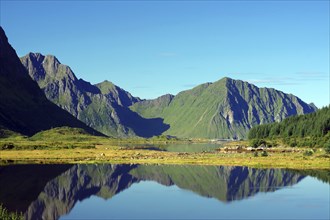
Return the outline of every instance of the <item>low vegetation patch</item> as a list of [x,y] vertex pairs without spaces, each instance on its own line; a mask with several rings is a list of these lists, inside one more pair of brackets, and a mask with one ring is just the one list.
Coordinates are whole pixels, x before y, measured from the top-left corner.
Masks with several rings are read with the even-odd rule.
[[[190,143],[195,141],[185,139],[183,140],[166,136],[157,137],[150,139],[118,139],[92,136],[78,129],[64,128],[59,128],[39,133],[30,138],[29,137],[13,138],[6,138],[0,139],[0,163],[4,164],[13,163],[108,163],[125,164],[129,163],[142,164],[188,164],[242,166],[259,167],[269,168],[270,167],[300,169],[330,169],[329,158],[329,153],[325,150],[314,149],[312,154],[307,156],[304,152],[311,149],[307,148],[291,147],[283,147],[281,141],[276,139],[272,140],[263,139],[262,141],[256,141],[256,148],[250,147],[250,141],[226,142],[224,147],[214,152],[189,153],[185,152],[180,153],[157,150],[150,148],[150,143],[158,143],[163,146],[166,142],[175,143]],[[198,142],[205,142],[205,140],[198,140]]]
[[286,146],[295,147],[325,148],[326,151],[330,151],[328,150],[330,143],[330,106],[321,109],[316,112],[304,115],[294,116],[286,118],[282,122],[278,122],[256,126],[252,128],[249,132],[248,137],[252,146],[255,143],[276,141]]
[[21,220],[25,219],[23,218],[23,214],[22,213],[14,212],[9,212],[1,203],[0,206],[0,219],[3,220]]

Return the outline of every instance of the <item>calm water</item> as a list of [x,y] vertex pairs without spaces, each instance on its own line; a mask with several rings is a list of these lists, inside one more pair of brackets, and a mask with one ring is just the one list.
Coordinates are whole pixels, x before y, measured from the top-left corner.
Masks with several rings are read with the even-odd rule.
[[197,143],[185,144],[187,143],[180,144],[176,143],[174,144],[140,144],[142,145],[136,144],[125,144],[122,146],[131,147],[140,147],[149,150],[156,150],[174,152],[211,152],[222,147],[222,144],[216,143]]
[[103,165],[17,165],[0,167],[0,202],[9,210],[23,212],[26,219],[149,219],[329,219],[330,176],[328,171],[307,171],[301,172],[278,169],[254,169],[245,167],[156,165],[116,165],[107,164]]

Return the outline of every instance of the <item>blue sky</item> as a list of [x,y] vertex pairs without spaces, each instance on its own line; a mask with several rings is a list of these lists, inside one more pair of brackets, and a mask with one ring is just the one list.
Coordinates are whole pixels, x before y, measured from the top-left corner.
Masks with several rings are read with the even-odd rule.
[[260,87],[272,87],[296,95],[308,103],[313,102],[319,107],[329,105],[329,1],[177,1],[15,1],[2,1],[0,23],[19,56],[32,52],[55,55],[62,63],[70,66],[78,77],[93,83],[109,80],[140,98],[154,98],[167,93],[175,94],[205,82],[214,82],[226,76],[251,82]]

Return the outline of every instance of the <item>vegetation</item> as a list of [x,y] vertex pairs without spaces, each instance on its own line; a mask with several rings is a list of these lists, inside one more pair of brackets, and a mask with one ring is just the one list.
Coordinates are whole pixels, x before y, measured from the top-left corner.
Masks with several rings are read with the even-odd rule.
[[307,149],[309,150],[304,150],[306,151],[302,154],[305,156],[312,156],[314,153],[315,152],[311,149]]
[[325,146],[324,149],[325,147],[325,152],[328,154],[330,154],[330,139],[325,145]]
[[180,137],[222,138],[236,138],[238,139],[247,137],[247,133],[250,127],[262,123],[268,123],[273,122],[277,119],[281,120],[290,115],[311,113],[315,111],[314,106],[306,104],[296,97],[273,89],[263,88],[259,88],[249,83],[228,78],[224,78],[213,83],[207,83],[197,86],[192,89],[181,92],[175,96],[165,95],[153,100],[146,100],[134,103],[130,108],[145,118],[163,118],[165,123],[171,126],[163,133]]
[[283,144],[293,147],[325,147],[326,152],[330,152],[330,106],[323,108],[316,112],[304,115],[294,116],[287,118],[281,122],[274,123],[261,125],[254,127],[250,130],[248,137],[252,143],[257,143],[264,142],[265,138],[268,141],[272,141],[280,139]]
[[[58,164],[77,163],[102,163],[125,164],[184,164],[217,165],[246,166],[252,167],[306,169],[330,169],[329,160],[330,156],[323,151],[317,151],[310,156],[304,156],[304,149],[296,148],[294,152],[287,153],[286,149],[281,147],[275,148],[264,153],[260,152],[260,157],[255,157],[255,152],[233,152],[227,153],[223,151],[207,152],[173,152],[150,150],[147,143],[151,142],[163,144],[168,137],[159,137],[161,141],[143,139],[131,140],[130,144],[126,146],[128,140],[112,139],[101,137],[90,136],[80,129],[75,129],[64,127],[42,132],[30,138],[25,137],[15,141],[9,138],[4,139],[0,139],[1,153],[0,163],[4,164],[13,163],[54,163]],[[175,143],[181,143],[173,140],[169,139]]]
[[5,128],[0,125],[0,138],[10,138],[8,137],[13,138],[22,137],[22,135],[18,133]]
[[48,130],[39,132],[31,137],[21,135],[17,133],[6,130],[7,134],[5,138],[0,138],[0,150],[39,150],[52,149],[50,150],[63,149],[72,149],[77,148],[92,149],[99,145],[103,145],[121,147],[132,149],[136,148],[141,149],[148,148],[148,144],[158,144],[181,143],[201,142],[205,142],[208,140],[200,139],[178,139],[178,138],[166,135],[157,136],[150,138],[126,138],[122,139],[118,138],[111,138],[91,135],[81,128],[59,127]]
[[251,146],[255,148],[256,148],[262,145],[266,145],[268,143],[263,139],[252,139],[250,143]]
[[0,219],[3,220],[23,220],[23,215],[20,213],[14,212],[10,212],[4,207],[2,206],[4,205],[0,204]]
[[268,155],[267,151],[263,151],[261,154],[261,156],[265,157],[269,156]]
[[37,150],[46,149],[63,149],[86,148],[95,148],[95,144],[96,145],[108,139],[106,137],[96,136],[91,135],[83,129],[79,128],[61,127],[39,132],[31,137],[24,136],[20,135],[14,135],[3,138],[0,139],[0,150],[8,150],[12,149],[17,150],[32,150],[39,149]]
[[307,157],[303,155],[304,150],[300,148],[298,152],[283,153],[280,151],[268,153],[267,157],[262,156],[258,157],[253,156],[254,152],[244,153],[239,153],[235,152],[229,153],[217,152],[195,153],[185,153],[160,151],[137,149],[131,149],[105,145],[99,145],[92,149],[85,149],[79,148],[60,150],[56,149],[30,150],[2,150],[0,162],[4,164],[13,163],[33,164],[35,163],[58,164],[76,164],[97,163],[128,164],[183,164],[210,165],[245,166],[259,168],[279,168],[302,169],[330,169],[329,158],[324,152],[317,151],[312,155]]
[[[289,153],[287,149],[280,147],[268,149],[267,152],[259,152],[258,156],[253,152],[235,152],[227,153],[221,150],[213,152],[170,152],[151,149],[149,144],[155,144],[161,149],[162,146],[175,143],[182,144],[208,141],[201,139],[196,140],[184,139],[180,139],[169,136],[161,136],[148,139],[139,138],[131,139],[117,139],[90,135],[83,130],[78,128],[60,127],[38,133],[32,137],[20,136],[9,137],[0,139],[0,163],[4,164],[9,163],[111,163],[120,164],[124,163],[147,164],[189,164],[212,165],[228,165],[258,167],[270,167],[304,169],[330,169],[329,161],[330,155],[323,151],[316,151],[310,156],[304,155],[305,149],[297,148]],[[225,146],[248,146],[248,141],[241,141],[239,142],[227,142]]]

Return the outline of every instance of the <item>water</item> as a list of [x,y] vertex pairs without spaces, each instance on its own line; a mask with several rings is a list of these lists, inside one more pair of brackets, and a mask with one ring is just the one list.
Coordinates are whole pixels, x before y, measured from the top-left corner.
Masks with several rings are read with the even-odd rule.
[[172,152],[186,152],[190,153],[195,152],[212,152],[222,147],[222,144],[214,143],[194,143],[188,144],[184,143],[182,144],[176,143],[172,144],[171,143],[167,144],[145,144],[141,145],[137,144],[129,144],[121,145],[129,148],[132,147],[137,147],[142,149],[151,150],[167,151]]
[[211,152],[216,150],[223,146],[222,145],[209,143],[195,143],[193,144],[167,144],[167,145],[163,147],[166,151],[173,152]]
[[244,167],[169,165],[116,165],[107,164],[103,165],[17,165],[0,167],[0,202],[9,210],[23,212],[26,219],[149,219],[309,219],[329,219],[330,176],[328,171],[292,171],[280,169],[256,169]]

